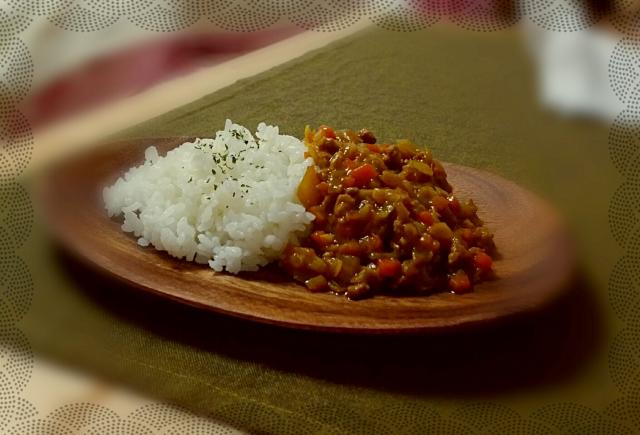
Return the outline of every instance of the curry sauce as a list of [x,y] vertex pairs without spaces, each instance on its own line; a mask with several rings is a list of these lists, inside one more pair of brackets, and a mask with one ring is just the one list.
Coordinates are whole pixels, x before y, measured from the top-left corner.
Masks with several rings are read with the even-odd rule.
[[324,125],[317,130],[305,128],[305,143],[315,164],[309,167],[298,188],[297,194],[302,204],[315,216],[309,236],[287,246],[281,261],[282,266],[311,291],[345,294],[351,299],[358,299],[377,293],[414,293],[427,294],[447,289],[457,294],[471,291],[474,284],[492,276],[492,256],[495,251],[492,234],[478,217],[476,205],[470,200],[464,202],[455,196],[442,164],[433,158],[430,151],[416,146],[407,139],[380,145],[370,131],[336,131]]

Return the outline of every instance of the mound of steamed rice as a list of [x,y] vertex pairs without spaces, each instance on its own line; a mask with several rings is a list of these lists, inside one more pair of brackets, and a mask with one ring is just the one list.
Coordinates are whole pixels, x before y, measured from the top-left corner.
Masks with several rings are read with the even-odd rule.
[[165,157],[159,156],[156,148],[152,146],[145,150],[145,163],[131,169],[113,185],[104,189],[103,196],[106,208],[110,216],[124,215],[122,230],[133,233],[141,246],[151,245],[177,258],[209,264],[214,270],[235,273],[255,270],[278,258],[287,243],[306,231],[313,217],[299,202],[296,193],[297,187],[312,159],[303,157],[306,149],[301,141],[293,137],[279,134],[278,127],[259,124],[255,136],[246,128],[227,120],[223,131],[218,131],[214,139],[197,139],[169,151]]

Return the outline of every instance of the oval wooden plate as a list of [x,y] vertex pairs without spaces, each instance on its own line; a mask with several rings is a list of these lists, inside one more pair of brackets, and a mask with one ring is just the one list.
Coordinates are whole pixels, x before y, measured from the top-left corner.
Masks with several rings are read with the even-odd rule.
[[497,279],[477,285],[474,293],[462,295],[443,293],[426,296],[410,296],[394,297],[381,295],[355,302],[330,294],[314,294],[292,281],[274,266],[258,272],[236,276],[214,272],[207,267],[174,259],[156,250],[138,246],[134,237],[121,231],[119,221],[108,218],[102,206],[100,194],[102,187],[111,184],[129,168],[142,162],[145,148],[153,143],[162,154],[189,138],[131,140],[103,146],[55,166],[41,180],[38,197],[47,222],[62,244],[104,272],[133,287],[199,307],[246,319],[290,327],[339,332],[378,333],[395,333],[437,330],[482,323],[538,308],[555,298],[569,284],[574,256],[563,225],[551,207],[537,196],[502,178],[479,170],[452,164],[446,164],[450,182],[459,196],[473,198],[479,207],[479,215],[495,233],[495,240],[501,258],[494,263]]

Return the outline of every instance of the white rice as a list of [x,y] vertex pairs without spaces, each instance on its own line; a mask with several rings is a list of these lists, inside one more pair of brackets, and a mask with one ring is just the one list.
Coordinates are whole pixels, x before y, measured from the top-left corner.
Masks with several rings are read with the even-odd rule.
[[145,150],[145,163],[131,169],[113,185],[104,189],[103,196],[109,216],[124,215],[123,231],[133,233],[141,246],[151,245],[175,257],[207,264],[215,270],[235,273],[255,270],[278,258],[288,242],[306,230],[313,218],[298,201],[296,193],[297,187],[312,159],[304,157],[305,145],[294,137],[279,134],[278,127],[259,124],[254,138],[248,129],[227,120],[223,131],[218,131],[214,139],[197,139],[169,151],[165,157],[159,156],[156,148],[152,146]]

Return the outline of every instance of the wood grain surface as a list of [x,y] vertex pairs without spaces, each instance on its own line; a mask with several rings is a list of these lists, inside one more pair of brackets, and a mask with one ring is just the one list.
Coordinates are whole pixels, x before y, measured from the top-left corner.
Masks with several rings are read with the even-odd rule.
[[149,138],[108,144],[61,162],[40,176],[36,189],[37,205],[53,235],[67,249],[96,268],[96,280],[103,272],[128,286],[216,312],[256,321],[290,327],[339,332],[370,333],[399,333],[432,331],[480,324],[540,308],[552,301],[568,286],[573,271],[574,253],[562,222],[550,206],[534,194],[498,176],[478,170],[453,164],[445,165],[456,194],[473,198],[479,208],[479,215],[494,232],[500,258],[494,263],[497,279],[479,284],[473,293],[458,295],[445,292],[428,296],[379,296],[359,301],[350,301],[338,295],[312,293],[292,281],[274,265],[255,273],[244,273],[237,276],[215,272],[208,267],[174,259],[150,247],[140,248],[133,236],[122,232],[118,219],[109,219],[102,205],[101,192],[103,187],[112,183],[130,167],[144,161],[144,149],[153,143],[161,154],[183,142],[188,138],[153,139]]

